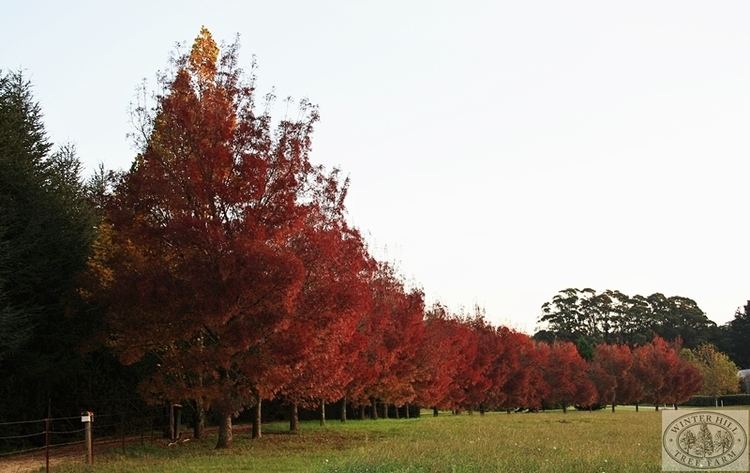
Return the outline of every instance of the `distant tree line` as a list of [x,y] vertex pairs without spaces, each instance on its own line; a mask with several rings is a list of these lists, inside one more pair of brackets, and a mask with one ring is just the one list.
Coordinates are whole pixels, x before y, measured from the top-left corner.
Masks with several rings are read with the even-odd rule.
[[676,296],[668,297],[659,293],[648,296],[635,295],[630,296],[616,290],[607,290],[599,292],[589,288],[582,289],[570,288],[561,291],[542,306],[542,314],[539,320],[546,327],[534,336],[538,339],[560,339],[576,342],[580,340],[590,343],[622,343],[634,346],[646,343],[656,335],[669,340],[681,338],[685,346],[690,348],[715,340],[717,333],[716,324],[707,317],[694,300],[684,297]]
[[715,343],[722,351],[726,353],[737,366],[743,369],[750,369],[750,345],[747,340],[750,340],[750,299],[742,308],[738,308],[733,319],[726,324],[720,327]]
[[742,309],[738,309],[733,320],[721,326],[710,320],[694,300],[680,296],[666,296],[658,292],[649,296],[635,295],[631,296],[616,290],[597,291],[590,288],[568,288],[561,291],[543,305],[539,321],[541,328],[535,333],[534,338],[541,341],[564,340],[576,343],[582,355],[589,359],[592,355],[594,346],[599,343],[614,343],[638,346],[648,342],[656,335],[670,341],[680,339],[683,347],[693,349],[706,344],[713,345],[739,367],[750,367],[750,350],[746,341],[750,331],[750,302]]
[[626,403],[679,404],[703,389],[702,352],[680,356],[682,344],[689,349],[704,346],[706,329],[716,329],[692,300],[658,295],[628,298],[618,293],[568,289],[544,306],[541,320],[548,328],[534,337],[488,323],[482,310],[456,314],[439,304],[426,308],[422,290],[408,286],[392,265],[372,258],[358,230],[347,223],[345,199],[349,181],[310,160],[311,139],[318,109],[303,101],[296,119],[273,120],[268,103],[258,104],[254,83],[237,67],[237,44],[220,49],[204,28],[188,53],[175,58],[173,73],[164,75],[153,104],[142,103],[135,110],[139,150],[128,172],[100,171],[84,183],[73,148],[53,149],[44,132],[41,113],[22,74],[5,72],[0,81],[0,367],[3,380],[0,420],[43,416],[51,401],[57,410],[91,408],[97,399],[135,398],[146,404],[182,403],[194,411],[194,435],[200,437],[209,414],[219,423],[218,448],[232,445],[232,422],[241,411],[253,411],[253,437],[261,436],[262,402],[274,401],[287,407],[291,431],[297,431],[298,408],[318,408],[323,422],[327,404],[339,402],[343,421],[349,406],[363,417],[410,415],[410,406],[485,412],[489,409],[533,410],[574,405],[584,409]]

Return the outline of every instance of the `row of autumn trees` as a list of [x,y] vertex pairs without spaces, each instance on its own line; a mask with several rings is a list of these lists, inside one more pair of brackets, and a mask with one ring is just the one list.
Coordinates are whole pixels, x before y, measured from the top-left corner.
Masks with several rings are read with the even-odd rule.
[[298,407],[312,408],[339,401],[377,416],[376,404],[476,410],[611,405],[630,403],[679,404],[701,387],[700,371],[679,356],[679,347],[656,336],[633,348],[619,340],[601,340],[584,359],[575,344],[562,340],[540,341],[506,328],[489,325],[479,309],[471,314],[453,314],[439,304],[426,309],[422,291],[407,286],[391,265],[372,258],[358,231],[345,221],[348,181],[310,161],[311,135],[318,116],[315,106],[302,102],[297,119],[272,120],[269,103],[257,104],[252,78],[248,83],[237,65],[237,44],[220,49],[204,28],[188,53],[178,56],[151,105],[144,103],[135,109],[139,152],[127,173],[100,172],[85,186],[79,179],[79,165],[71,147],[53,153],[44,135],[40,112],[20,74],[5,74],[0,85],[2,172],[0,238],[0,373],[5,381],[2,395],[12,405],[48,406],[49,399],[63,396],[85,408],[90,397],[116,394],[119,384],[137,387],[139,395],[151,403],[188,402],[197,413],[196,432],[200,436],[207,411],[219,419],[219,447],[232,445],[232,419],[244,409],[255,409],[255,436],[260,435],[261,402],[273,399],[289,406],[291,427],[295,431]]
[[748,331],[747,306],[744,312],[738,310],[734,320],[720,328],[709,319],[694,300],[685,297],[675,296],[668,297],[659,293],[646,296],[637,295],[631,296],[616,290],[596,291],[590,288],[581,289],[571,288],[561,291],[543,305],[540,320],[544,328],[535,334],[534,338],[539,341],[562,340],[574,342],[584,358],[591,359],[596,345],[600,343],[616,343],[637,346],[646,343],[656,335],[669,340],[680,340],[684,348],[681,354],[699,369],[704,379],[700,394],[716,397],[738,391],[738,366],[750,366],[746,344]]

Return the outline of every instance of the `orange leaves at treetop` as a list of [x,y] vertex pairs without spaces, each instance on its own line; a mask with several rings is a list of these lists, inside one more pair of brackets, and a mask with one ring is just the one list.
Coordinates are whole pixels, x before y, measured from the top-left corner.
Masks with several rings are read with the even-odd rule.
[[190,68],[194,75],[201,80],[208,82],[216,75],[217,69],[217,63],[219,50],[210,32],[204,25],[201,29],[192,47],[189,59]]

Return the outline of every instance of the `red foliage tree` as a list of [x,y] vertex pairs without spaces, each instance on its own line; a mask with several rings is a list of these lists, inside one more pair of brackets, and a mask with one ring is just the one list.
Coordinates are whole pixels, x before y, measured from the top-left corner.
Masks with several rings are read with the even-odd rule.
[[590,365],[590,374],[598,393],[599,400],[604,403],[609,402],[613,413],[617,403],[625,401],[630,394],[627,385],[631,375],[630,371],[632,364],[632,356],[630,348],[626,345],[612,344],[600,344],[596,346],[593,359]]
[[657,411],[662,403],[679,404],[700,390],[702,379],[700,373],[686,361],[679,357],[680,340],[672,344],[657,336],[649,344],[636,348],[633,353],[633,374],[643,388],[643,394],[642,399],[653,403]]
[[419,346],[416,365],[418,369],[415,384],[416,397],[415,401],[418,405],[433,407],[435,415],[438,408],[446,408],[451,407],[450,397],[451,387],[459,369],[463,351],[463,343],[459,338],[462,332],[457,328],[460,323],[445,307],[436,303],[425,315],[425,325],[423,341]]
[[524,389],[519,392],[517,400],[517,405],[521,407],[525,406],[536,411],[543,406],[543,401],[548,395],[550,388],[544,376],[544,371],[549,355],[549,349],[547,344],[543,343],[532,343],[531,346],[523,345],[520,371],[522,372],[524,377],[523,382],[518,384]]
[[[370,263],[365,247],[358,233],[347,226],[343,218],[343,195],[335,199],[338,209],[333,212],[314,212],[306,228],[293,244],[305,267],[305,279],[289,332],[304,344],[304,352],[294,366],[292,378],[281,391],[281,395],[291,406],[290,429],[297,432],[297,405],[307,406],[321,405],[321,422],[325,421],[325,403],[344,398],[344,390],[354,374],[347,367],[347,361],[361,350],[359,340],[354,338],[358,323],[369,306],[369,293],[367,285]],[[332,188],[339,187],[332,183]]]
[[418,290],[407,291],[392,267],[385,263],[378,263],[369,284],[372,298],[370,310],[361,319],[355,336],[364,338],[364,347],[352,361],[351,366],[355,376],[345,390],[347,398],[360,407],[371,403],[371,417],[377,418],[377,401],[384,401],[387,410],[388,403],[402,404],[415,399],[414,386],[417,376],[416,356],[423,332],[424,305],[422,292]]
[[142,383],[143,392],[152,400],[194,400],[201,411],[210,406],[221,416],[218,448],[231,445],[231,416],[245,406],[273,395],[289,377],[290,361],[299,355],[294,345],[279,343],[294,314],[296,301],[304,282],[304,264],[289,246],[290,239],[299,232],[315,198],[315,170],[308,161],[311,129],[318,116],[314,108],[307,107],[301,121],[281,121],[274,132],[269,115],[256,113],[253,86],[244,84],[237,65],[237,46],[231,46],[221,55],[209,32],[203,28],[188,55],[177,58],[175,77],[166,80],[153,112],[141,108],[144,127],[142,149],[131,168],[118,185],[107,214],[114,228],[112,265],[115,276],[110,298],[109,341],[124,362],[149,361],[153,374]]
[[673,369],[676,363],[676,357],[670,356],[668,344],[661,337],[654,337],[651,343],[636,348],[633,353],[633,373],[643,388],[643,397],[638,401],[643,400],[654,403],[657,409],[666,396],[669,389],[666,384],[666,375],[669,370]]
[[665,400],[666,403],[671,404],[677,409],[677,405],[686,401],[692,396],[700,392],[703,386],[703,377],[697,368],[686,360],[679,358],[676,369],[671,373],[670,380],[671,389],[667,393]]
[[497,329],[502,336],[505,347],[503,358],[507,371],[502,383],[496,388],[497,392],[496,396],[497,406],[509,412],[515,408],[523,408],[536,409],[541,407],[541,392],[544,388],[544,382],[541,370],[542,366],[539,357],[539,353],[532,339],[527,335],[504,328]]
[[452,329],[454,350],[457,355],[455,359],[456,369],[446,398],[439,406],[457,410],[471,404],[467,399],[469,389],[472,385],[477,383],[480,376],[474,369],[475,363],[479,350],[477,333],[466,318],[456,317]]
[[412,290],[405,294],[399,309],[392,313],[394,317],[393,323],[390,327],[392,330],[386,338],[386,346],[391,353],[395,353],[396,357],[390,369],[387,381],[384,380],[380,393],[385,405],[393,404],[397,409],[414,401],[416,397],[416,386],[419,369],[417,355],[420,346],[423,342],[424,332],[424,296],[421,290]]
[[567,412],[567,407],[572,404],[588,406],[596,402],[596,391],[587,375],[588,368],[586,362],[581,358],[575,345],[569,342],[555,342],[549,346],[549,351],[544,368],[544,377],[549,390],[545,399],[547,403],[561,405],[563,412]]
[[484,413],[487,407],[493,408],[499,406],[507,407],[506,391],[508,381],[514,371],[518,369],[519,361],[516,352],[510,341],[511,331],[505,327],[500,326],[496,328],[492,327],[491,335],[482,342],[492,354],[492,358],[486,374],[489,385],[485,392],[483,402],[479,404],[480,409],[480,413]]
[[370,396],[371,387],[376,383],[385,367],[381,357],[383,350],[382,336],[385,326],[388,322],[387,318],[381,317],[379,312],[375,309],[374,299],[375,291],[372,283],[377,281],[379,269],[375,267],[368,283],[368,288],[371,304],[370,308],[364,313],[358,322],[356,330],[352,339],[359,344],[360,348],[349,361],[349,369],[354,375],[345,388],[344,396],[355,406],[360,408],[360,417],[364,419],[366,406],[372,404],[371,417],[377,418],[377,412],[374,405],[374,401]]
[[415,364],[417,350],[423,334],[423,323],[424,309],[423,294],[417,290],[407,292],[402,282],[395,273],[392,267],[386,264],[380,264],[378,272],[372,284],[373,292],[372,316],[381,321],[378,325],[379,333],[371,335],[371,346],[375,351],[370,353],[376,360],[378,375],[372,385],[367,390],[371,399],[384,401],[385,410],[390,403],[404,403],[414,399],[415,395],[413,387],[417,368]]
[[488,398],[487,391],[492,384],[487,375],[494,360],[492,343],[494,342],[494,329],[485,319],[481,311],[477,306],[473,315],[463,319],[461,325],[462,337],[464,344],[463,359],[459,360],[460,368],[456,375],[451,395],[454,409],[467,409],[471,410],[481,407]]

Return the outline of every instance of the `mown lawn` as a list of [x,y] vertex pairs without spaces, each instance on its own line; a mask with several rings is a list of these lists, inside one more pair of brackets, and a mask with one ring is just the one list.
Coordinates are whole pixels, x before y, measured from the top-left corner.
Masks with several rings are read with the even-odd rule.
[[61,465],[55,469],[61,472],[218,472],[231,471],[254,472],[489,472],[660,472],[660,415],[651,408],[637,413],[627,409],[613,414],[608,411],[578,412],[515,413],[511,414],[495,413],[453,416],[445,412],[435,419],[426,411],[417,419],[338,422],[332,419],[325,428],[314,422],[303,423],[301,435],[285,434],[286,424],[265,424],[264,438],[252,441],[246,431],[236,436],[232,451],[214,451],[215,435],[201,442],[189,442],[176,447],[157,446],[130,447],[124,452],[98,455],[94,469],[78,464]]

